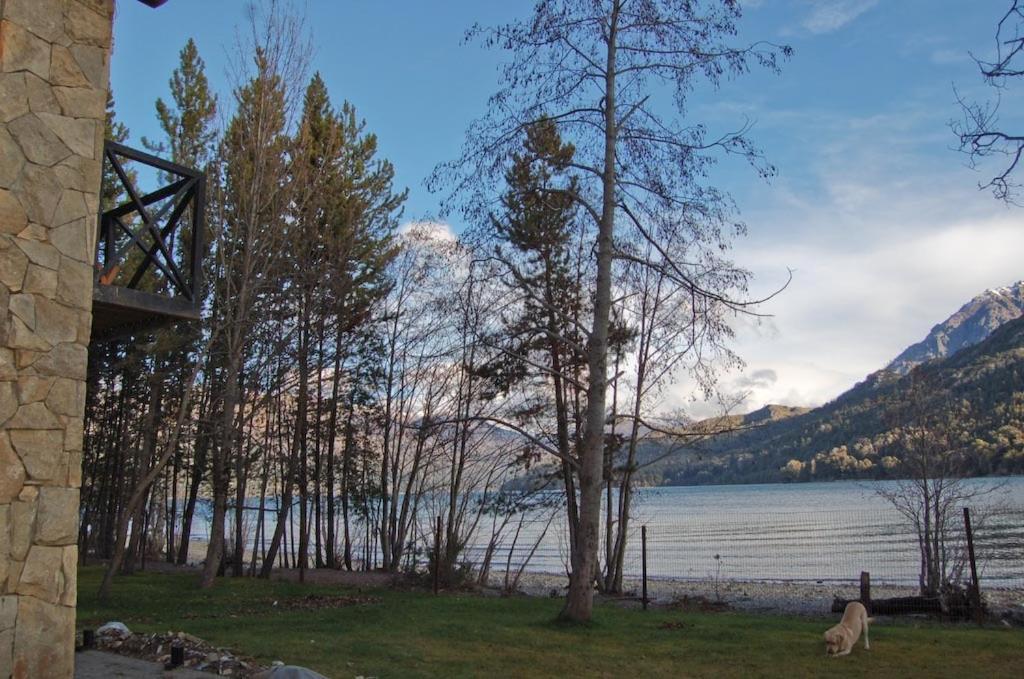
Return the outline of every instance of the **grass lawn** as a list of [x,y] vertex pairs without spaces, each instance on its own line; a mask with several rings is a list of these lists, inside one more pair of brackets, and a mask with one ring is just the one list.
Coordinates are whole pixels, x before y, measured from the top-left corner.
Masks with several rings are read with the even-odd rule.
[[[849,657],[825,658],[822,632],[835,621],[739,614],[625,610],[610,604],[600,605],[590,626],[564,626],[553,621],[561,603],[557,600],[521,598],[506,599],[383,590],[365,591],[243,579],[224,579],[211,591],[199,591],[191,574],[142,574],[116,579],[110,604],[101,607],[95,597],[102,570],[92,566],[80,570],[78,627],[91,627],[116,618],[135,631],[184,631],[266,662],[277,660],[307,666],[333,678],[364,676],[394,677],[461,676],[510,677],[754,677],[759,676],[1024,677],[1024,631],[903,622],[876,625],[871,631],[872,651],[863,651],[862,640]],[[378,597],[381,602],[333,609],[281,610],[271,604],[311,593]]]

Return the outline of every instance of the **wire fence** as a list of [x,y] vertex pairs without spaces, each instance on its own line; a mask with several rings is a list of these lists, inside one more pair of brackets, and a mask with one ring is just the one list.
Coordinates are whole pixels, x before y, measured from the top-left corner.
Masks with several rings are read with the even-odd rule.
[[[641,598],[666,599],[696,592],[717,596],[721,589],[755,583],[777,583],[781,586],[810,586],[817,593],[841,591],[856,599],[863,572],[869,574],[870,585],[885,595],[907,597],[919,593],[922,564],[917,532],[905,518],[885,508],[859,511],[767,512],[751,515],[693,514],[670,523],[653,521],[633,528],[624,553],[618,591]],[[564,592],[570,567],[567,532],[563,522],[525,519],[496,538],[468,546],[462,556],[468,576],[492,586],[555,595]],[[975,511],[972,538],[981,590],[1024,590],[1024,506]],[[973,593],[967,534],[960,512],[955,512],[939,536],[942,579],[958,585],[965,598]],[[428,570],[433,537],[416,549],[415,567]],[[601,544],[602,562],[607,569],[607,544]]]
[[[709,593],[728,583],[783,583],[834,586],[858,583],[862,572],[869,572],[873,585],[913,591],[919,587],[922,568],[918,537],[911,523],[891,508],[874,509],[744,513],[728,512],[656,512],[633,522],[621,559],[620,591],[640,593],[645,583],[656,592],[672,592],[671,583],[701,583]],[[568,530],[563,510],[551,510],[507,520],[496,518],[483,522],[459,556],[463,579],[507,589],[551,594],[564,590],[571,567]],[[973,512],[977,573],[983,589],[1024,590],[1024,505],[981,508]],[[963,584],[970,583],[967,537],[958,511],[941,534],[944,579]],[[406,549],[401,567],[408,571],[429,572],[436,541],[434,519],[425,517]],[[357,568],[373,570],[380,555],[372,530],[354,524],[352,549]],[[603,540],[600,553],[603,570],[615,556]]]

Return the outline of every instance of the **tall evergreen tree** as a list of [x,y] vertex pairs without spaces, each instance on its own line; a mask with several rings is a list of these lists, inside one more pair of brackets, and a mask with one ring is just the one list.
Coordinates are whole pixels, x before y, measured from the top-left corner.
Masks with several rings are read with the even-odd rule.
[[274,268],[284,233],[286,208],[288,204],[288,151],[286,95],[280,64],[264,49],[256,48],[254,58],[255,71],[251,79],[235,91],[237,110],[226,131],[223,146],[225,170],[225,218],[216,247],[221,273],[215,289],[214,350],[220,352],[219,396],[215,400],[219,405],[216,440],[210,451],[213,510],[209,543],[201,583],[205,587],[211,587],[223,559],[225,521],[230,480],[229,460],[237,452],[240,408],[243,398],[242,375],[254,325],[267,308],[267,291],[279,285]]
[[538,417],[539,412],[554,412],[555,443],[565,492],[570,543],[574,545],[579,528],[577,485],[581,423],[577,406],[581,397],[580,374],[584,367],[580,326],[584,295],[574,267],[572,244],[580,226],[573,194],[578,190],[577,183],[569,174],[575,151],[572,145],[563,143],[553,120],[543,119],[526,128],[523,150],[515,153],[505,179],[508,188],[502,198],[503,214],[490,218],[496,237],[510,248],[497,247],[496,254],[511,273],[513,285],[522,299],[519,313],[507,321],[502,358],[491,370],[501,388],[508,389],[517,383],[533,382],[544,395],[543,406],[529,399],[518,414],[526,420]]
[[[205,72],[205,65],[191,37],[179,53],[179,63],[169,79],[170,105],[159,97],[155,104],[156,113],[164,138],[158,142],[143,141],[150,149],[167,154],[172,161],[184,166],[207,172],[208,197],[216,196],[218,174],[215,159],[218,131],[216,123],[217,97],[210,89]],[[159,334],[157,345],[159,350],[168,352],[162,361],[167,374],[172,383],[166,393],[171,400],[178,400],[182,393],[181,383],[188,378],[192,363],[207,359],[197,353],[202,334],[209,332],[208,319],[204,318],[200,323],[180,323]],[[182,514],[181,544],[176,561],[185,563],[195,507],[206,464],[204,446],[197,446],[194,451]],[[184,465],[182,451],[176,451],[165,486],[167,490],[167,560],[174,560],[175,529],[179,508],[178,492]],[[210,238],[204,240],[204,266],[203,285],[196,291],[202,306],[206,305],[214,271],[209,258]],[[190,213],[186,213],[179,228],[177,252],[189,254],[194,234]],[[198,435],[206,439],[210,436],[210,421],[205,418],[198,423]],[[207,204],[207,224],[213,223],[212,199]]]

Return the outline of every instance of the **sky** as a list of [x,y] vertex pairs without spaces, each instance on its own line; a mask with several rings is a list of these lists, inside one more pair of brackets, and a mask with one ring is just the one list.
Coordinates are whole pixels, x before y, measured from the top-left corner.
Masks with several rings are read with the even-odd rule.
[[[740,411],[772,403],[813,406],[829,401],[886,363],[977,294],[1024,278],[1024,208],[1008,207],[977,187],[989,175],[967,166],[948,124],[960,114],[953,87],[967,98],[990,99],[972,57],[994,55],[994,26],[1010,4],[1004,0],[747,0],[737,41],[765,40],[792,45],[795,53],[778,74],[758,72],[696,92],[688,115],[720,131],[734,130],[747,119],[754,123],[752,136],[779,173],[767,183],[742,162],[726,160],[715,167],[708,180],[732,195],[749,234],[733,244],[732,259],[754,274],[753,296],[771,293],[793,276],[787,288],[760,309],[766,319],[737,318],[735,349],[747,366],[720,377],[723,392],[744,395]],[[395,164],[397,185],[409,188],[405,221],[437,220],[440,196],[428,192],[423,182],[437,163],[458,157],[469,123],[485,111],[488,96],[497,89],[502,54],[463,42],[464,31],[475,23],[494,24],[528,14],[532,1],[308,0],[303,6],[314,49],[311,68],[320,72],[336,105],[349,100],[378,137],[381,154]],[[129,126],[134,146],[144,137],[159,138],[153,105],[157,97],[168,97],[167,81],[187,38],[194,38],[225,113],[231,106],[229,63],[246,16],[243,2],[231,0],[172,0],[155,11],[135,2],[119,1],[111,73],[118,118]],[[664,394],[665,409],[684,408],[697,417],[713,414],[717,406],[695,399],[693,384],[683,376]],[[1024,110],[1024,82],[1003,92],[1003,119],[1011,128]],[[445,226],[457,234],[463,227],[456,219]]]

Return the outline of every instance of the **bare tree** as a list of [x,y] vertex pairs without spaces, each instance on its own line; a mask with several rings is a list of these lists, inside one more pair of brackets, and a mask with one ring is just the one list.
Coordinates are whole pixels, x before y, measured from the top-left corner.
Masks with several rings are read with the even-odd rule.
[[[957,403],[948,403],[938,410],[928,406],[929,395],[936,392],[928,376],[915,373],[908,387],[895,393],[891,432],[900,455],[900,471],[905,478],[897,482],[894,487],[877,491],[905,518],[916,536],[920,558],[919,587],[922,595],[935,596],[943,594],[952,586],[960,583],[965,561],[961,507],[976,505],[1000,489],[1000,485],[984,486],[968,483],[967,454],[970,442],[963,440],[955,424],[960,418]],[[979,524],[984,521],[985,511],[975,514]]]
[[[615,286],[613,261],[637,257],[619,243],[646,240],[659,252],[666,242],[684,240],[707,247],[719,246],[742,227],[729,220],[729,197],[699,181],[718,150],[748,158],[764,175],[772,172],[746,137],[747,127],[713,137],[704,125],[686,121],[688,97],[699,77],[716,84],[724,77],[745,73],[753,62],[773,69],[790,48],[761,43],[736,47],[729,44],[741,11],[735,2],[675,0],[558,0],[537,3],[528,19],[493,28],[474,28],[469,35],[511,53],[503,73],[505,86],[490,99],[489,113],[471,126],[462,159],[437,169],[431,185],[450,184],[453,201],[459,201],[468,217],[482,224],[489,217],[490,203],[525,128],[549,118],[576,150],[572,165],[578,184],[566,189],[593,226],[587,252],[593,253],[595,272],[591,322],[586,331],[586,391],[578,469],[579,533],[571,544],[573,568],[563,618],[582,622],[591,618],[594,580],[597,574],[608,384],[609,331]],[[719,291],[701,289],[687,263],[665,259],[655,264],[697,296],[709,296],[728,301]],[[658,106],[668,98],[673,105]]]
[[212,485],[214,506],[208,549],[201,580],[202,587],[211,587],[222,562],[229,484],[229,462],[239,442],[237,434],[244,401],[241,380],[253,324],[266,297],[261,293],[276,282],[271,264],[279,252],[287,205],[287,134],[302,85],[308,52],[301,21],[279,2],[267,2],[262,14],[250,8],[250,45],[241,49],[237,95],[237,110],[225,133],[223,153],[226,167],[226,218],[222,228],[217,231],[215,248],[223,273],[215,292],[221,335],[214,347],[222,356],[222,384],[216,442],[211,448]]
[[967,100],[954,88],[963,118],[950,122],[951,128],[958,138],[960,151],[968,155],[968,166],[975,170],[985,160],[992,158],[1002,165],[997,174],[979,184],[979,188],[990,190],[997,199],[1009,203],[1016,203],[1016,192],[1019,187],[1013,177],[1024,153],[1024,134],[1003,128],[999,117],[1002,94],[1010,80],[1024,75],[1024,65],[1022,61],[1024,49],[1024,6],[1020,0],[1012,0],[1011,5],[997,24],[995,35],[995,57],[991,60],[973,57],[986,84],[995,90],[995,100],[980,102]]

